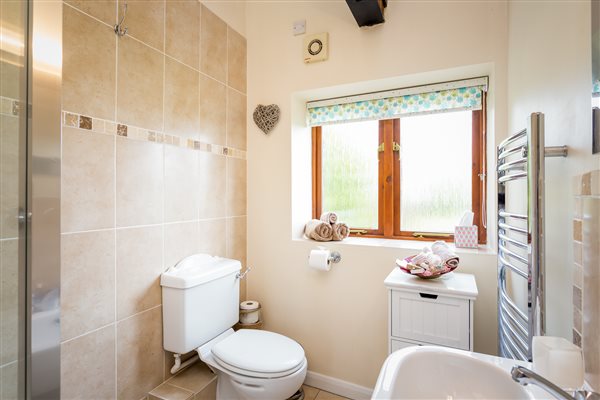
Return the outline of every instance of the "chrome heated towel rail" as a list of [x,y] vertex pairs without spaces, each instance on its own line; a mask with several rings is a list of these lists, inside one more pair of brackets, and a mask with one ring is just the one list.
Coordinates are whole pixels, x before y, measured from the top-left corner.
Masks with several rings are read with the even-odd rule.
[[[498,199],[498,305],[499,351],[501,356],[521,360],[531,360],[533,336],[543,335],[545,329],[544,312],[544,157],[564,157],[568,154],[566,146],[544,147],[544,115],[540,113],[532,113],[528,119],[527,128],[509,137],[497,147]],[[510,182],[518,180],[526,181],[526,187],[520,188],[527,198],[526,213],[516,213],[507,211],[507,188]],[[518,202],[519,187],[511,197],[511,206]],[[527,286],[527,293],[515,293],[519,287]],[[525,284],[518,287],[518,281],[523,279]]]

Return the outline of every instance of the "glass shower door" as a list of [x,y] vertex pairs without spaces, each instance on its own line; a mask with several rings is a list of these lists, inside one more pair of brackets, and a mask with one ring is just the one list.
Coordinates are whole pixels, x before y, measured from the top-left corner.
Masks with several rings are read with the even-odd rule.
[[27,85],[27,40],[28,2],[20,0],[0,0],[0,400],[23,399],[25,391],[25,328],[26,310],[25,306],[26,226],[24,217],[26,181]]

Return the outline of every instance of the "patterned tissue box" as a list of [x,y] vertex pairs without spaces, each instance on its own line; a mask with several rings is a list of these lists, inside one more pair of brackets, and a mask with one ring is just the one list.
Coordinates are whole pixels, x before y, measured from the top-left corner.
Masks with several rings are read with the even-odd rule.
[[471,226],[455,226],[454,237],[454,241],[455,247],[460,248],[478,248],[478,228],[475,224]]

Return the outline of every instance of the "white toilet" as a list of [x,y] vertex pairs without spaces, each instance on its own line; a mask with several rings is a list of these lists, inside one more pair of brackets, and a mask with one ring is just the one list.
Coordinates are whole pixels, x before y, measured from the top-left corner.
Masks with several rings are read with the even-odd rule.
[[261,399],[284,400],[293,395],[301,386],[306,376],[307,364],[303,348],[296,341],[276,333],[257,330],[240,330],[236,332],[231,328],[238,320],[239,294],[239,273],[242,265],[239,261],[202,254],[197,254],[186,258],[164,273],[161,278],[163,305],[163,334],[165,350],[181,355],[196,350],[200,358],[218,375],[217,400],[244,399]]

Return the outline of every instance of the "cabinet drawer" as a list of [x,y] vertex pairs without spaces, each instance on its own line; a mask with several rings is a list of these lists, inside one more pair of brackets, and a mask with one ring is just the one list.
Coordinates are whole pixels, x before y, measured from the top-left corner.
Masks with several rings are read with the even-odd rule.
[[469,317],[470,309],[468,299],[460,299],[427,293],[396,291],[392,290],[391,295],[391,336],[468,350],[470,349],[470,321]]
[[398,350],[409,347],[414,346],[421,346],[421,344],[414,343],[410,342],[393,339],[391,339],[390,342],[390,353],[392,353]]

